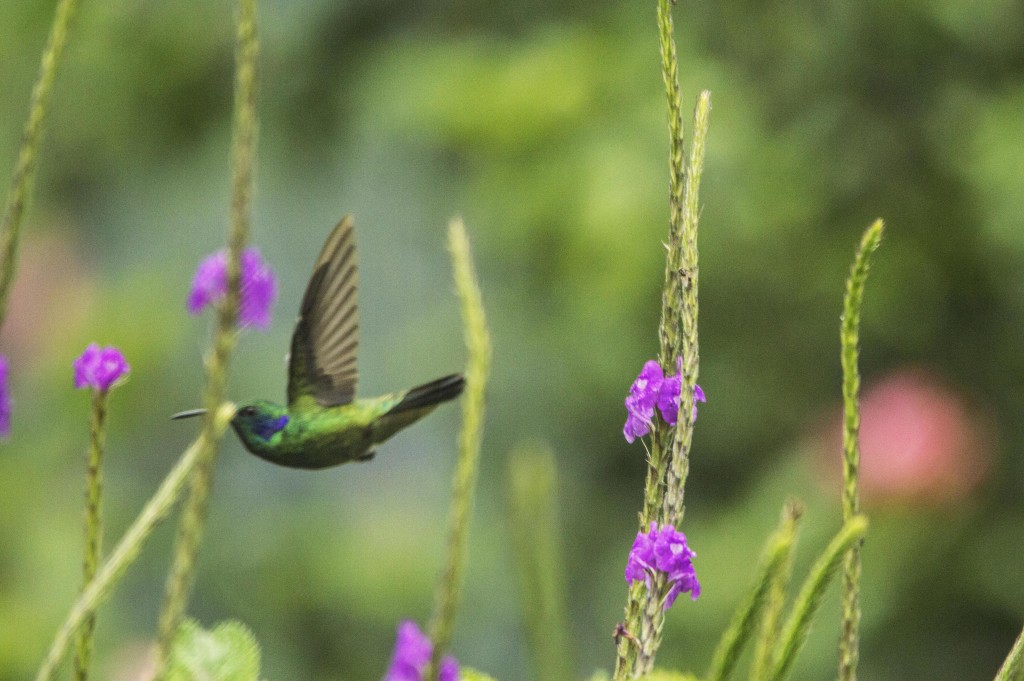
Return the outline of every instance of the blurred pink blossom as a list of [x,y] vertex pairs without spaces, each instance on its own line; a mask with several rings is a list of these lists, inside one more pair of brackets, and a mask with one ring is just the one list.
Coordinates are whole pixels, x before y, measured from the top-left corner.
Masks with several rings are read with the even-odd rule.
[[[979,485],[990,468],[992,436],[988,424],[969,410],[963,397],[930,372],[912,367],[897,370],[862,390],[860,438],[861,454],[860,487],[862,499],[867,503],[886,502],[921,504],[946,504],[962,499]],[[842,474],[842,409],[830,419],[823,463],[831,486]]]

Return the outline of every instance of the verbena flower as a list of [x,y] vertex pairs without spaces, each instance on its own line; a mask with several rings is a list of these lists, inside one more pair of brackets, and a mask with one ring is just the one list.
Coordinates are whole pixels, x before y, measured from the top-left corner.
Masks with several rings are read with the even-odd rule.
[[[395,646],[391,662],[383,681],[422,681],[424,672],[431,659],[433,644],[428,636],[421,632],[416,623],[410,620],[405,620],[398,627]],[[441,660],[438,681],[458,681],[458,663],[452,656],[446,656]]]
[[[648,360],[631,386],[625,402],[628,415],[623,431],[626,441],[631,443],[636,439],[649,433],[653,425],[655,406],[660,411],[663,419],[669,425],[676,425],[681,389],[681,357],[677,363],[677,374],[666,378],[660,366],[655,360]],[[697,415],[697,402],[706,402],[705,394],[699,385],[695,385],[692,418],[695,422]]]
[[0,354],[0,437],[9,437],[11,426],[12,400],[8,384],[9,378],[9,367],[7,357]]
[[665,598],[664,608],[669,609],[680,593],[689,592],[693,601],[700,595],[701,589],[691,559],[697,555],[688,546],[686,536],[674,527],[668,526],[659,528],[657,524],[652,522],[650,532],[638,532],[629,555],[625,572],[625,580],[631,584],[636,581],[644,581],[650,589],[652,577],[658,572],[665,573],[670,588]]
[[121,378],[130,372],[130,367],[120,350],[112,346],[101,349],[96,343],[91,343],[74,363],[74,387],[79,388],[91,387],[99,391],[106,391]]
[[[248,248],[242,252],[240,263],[240,302],[238,320],[240,325],[266,330],[271,323],[271,310],[277,294],[275,274],[262,259],[257,248]],[[206,306],[216,304],[225,297],[227,290],[227,250],[221,250],[205,258],[197,268],[187,301],[187,309],[192,314],[199,314]]]

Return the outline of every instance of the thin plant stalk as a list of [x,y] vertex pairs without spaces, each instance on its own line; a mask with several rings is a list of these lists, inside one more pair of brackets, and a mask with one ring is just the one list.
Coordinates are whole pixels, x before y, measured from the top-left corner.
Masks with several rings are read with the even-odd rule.
[[[102,498],[103,490],[102,467],[105,439],[106,409],[108,392],[104,390],[95,390],[92,394],[92,405],[90,421],[90,444],[87,463],[86,483],[85,542],[83,565],[83,590],[89,585],[96,573],[102,550]],[[96,618],[95,613],[90,613],[85,620],[76,640],[75,677],[78,681],[87,681],[92,653]]]
[[[681,301],[678,273],[682,265],[683,221],[686,166],[685,162],[681,95],[678,76],[678,60],[671,9],[671,0],[658,0],[657,16],[662,74],[668,108],[669,146],[669,223],[661,318],[659,326],[659,362],[665,371],[675,372],[675,358],[679,354]],[[640,520],[641,532],[649,529],[651,522],[661,522],[665,475],[672,443],[673,432],[667,428],[655,427],[652,431],[643,509]]]
[[532,678],[542,681],[562,681],[575,678],[565,601],[565,573],[559,531],[557,494],[558,480],[555,456],[548,447],[541,445],[525,445],[516,449],[510,457],[507,469],[508,493],[508,524],[520,579],[525,631],[533,664]]
[[768,539],[762,552],[758,574],[754,586],[736,610],[729,626],[722,635],[705,678],[709,681],[723,681],[729,677],[738,662],[744,646],[751,636],[760,616],[768,606],[771,592],[791,560],[796,539],[799,521],[803,511],[801,504],[792,500],[784,506],[779,526]]
[[460,593],[467,552],[468,534],[482,438],[485,409],[485,390],[491,363],[491,342],[486,323],[481,293],[473,264],[471,249],[462,219],[450,221],[448,233],[456,290],[459,297],[467,349],[466,386],[462,404],[462,427],[459,434],[458,451],[449,521],[446,564],[436,591],[434,610],[429,629],[434,648],[426,679],[436,681],[442,656],[449,646],[460,599]]
[[1011,650],[1000,669],[995,676],[995,681],[1020,681],[1024,680],[1024,629],[1017,638]]
[[796,598],[790,615],[783,628],[776,654],[771,674],[767,677],[769,681],[782,681],[789,676],[797,655],[805,642],[813,619],[820,606],[827,588],[836,575],[845,552],[854,544],[862,539],[868,529],[868,520],[862,515],[857,515],[846,522],[814,563]]
[[218,309],[218,322],[211,355],[207,359],[206,383],[203,402],[208,411],[203,426],[205,446],[201,452],[191,481],[190,492],[179,526],[173,562],[168,577],[164,601],[159,620],[157,678],[163,678],[175,635],[183,619],[195,577],[196,564],[209,504],[214,464],[221,440],[214,437],[217,430],[211,414],[224,399],[229,361],[237,340],[236,326],[239,302],[240,257],[248,241],[251,217],[251,201],[258,126],[256,102],[258,46],[256,0],[239,0],[237,8],[235,96],[233,125],[231,222],[228,235],[227,294]]
[[697,232],[699,216],[699,190],[709,126],[710,92],[705,90],[700,93],[694,112],[694,127],[685,185],[680,266],[674,274],[680,299],[681,345],[677,352],[682,358],[681,390],[674,438],[666,473],[663,518],[665,524],[678,527],[683,520],[685,483],[688,473],[690,451],[693,433],[694,392],[699,368],[699,351],[697,326],[698,310],[698,263]]
[[[202,450],[208,446],[205,431],[184,452],[137,517],[74,603],[56,635],[36,676],[34,681],[50,681],[62,661],[73,638],[83,624],[111,594],[115,586],[138,557],[144,544],[158,524],[167,517],[192,473]],[[216,411],[214,436],[217,440],[223,435],[234,413],[234,404],[219,405]]]
[[[678,74],[678,58],[672,18],[672,0],[658,0],[657,16],[663,80],[668,104],[669,134],[669,227],[661,321],[659,327],[659,362],[665,373],[675,373],[677,358],[682,358],[680,416],[674,429],[656,419],[651,436],[643,506],[640,516],[640,532],[648,531],[653,523],[677,526],[682,521],[684,490],[692,432],[693,392],[698,370],[697,315],[697,225],[699,214],[698,193],[709,121],[710,93],[702,92],[695,107],[694,135],[688,164],[684,153],[682,111]],[[664,614],[662,605],[667,582],[653,579],[650,590],[643,584],[630,585],[622,633],[617,635],[615,681],[641,676],[652,669],[661,640]]]
[[[844,426],[843,486],[842,503],[844,521],[848,521],[859,512],[858,482],[860,453],[859,444],[859,430],[860,420],[858,399],[860,384],[858,365],[859,330],[863,295],[872,253],[878,248],[885,224],[879,218],[864,233],[847,282],[841,327],[841,360],[843,375]],[[839,648],[838,681],[855,681],[859,652],[859,627],[860,615],[859,592],[862,566],[860,552],[862,540],[851,545],[844,559],[844,574]]]
[[31,197],[38,160],[38,154],[51,94],[57,71],[67,41],[71,23],[78,6],[78,0],[60,0],[57,5],[51,30],[42,55],[39,71],[31,94],[28,118],[25,125],[6,205],[0,223],[0,327],[6,317],[10,289],[15,275],[18,243],[26,206]]
[[761,681],[766,678],[770,671],[780,632],[780,624],[792,574],[794,550],[790,550],[785,558],[784,563],[774,575],[763,609],[749,674],[750,681]]

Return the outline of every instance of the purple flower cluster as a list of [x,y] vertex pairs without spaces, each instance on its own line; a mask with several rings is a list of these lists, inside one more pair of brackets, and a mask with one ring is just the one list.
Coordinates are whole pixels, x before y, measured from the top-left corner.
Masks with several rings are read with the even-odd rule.
[[693,600],[697,600],[701,590],[691,559],[696,555],[688,546],[686,536],[674,527],[668,526],[659,528],[657,524],[652,522],[650,531],[646,533],[638,532],[630,552],[625,572],[625,578],[628,583],[644,580],[651,588],[651,579],[655,572],[665,573],[671,586],[665,600],[664,608],[668,610],[681,592],[689,592]]
[[[269,327],[271,319],[271,309],[276,298],[276,280],[272,270],[261,258],[259,251],[254,248],[247,248],[241,255],[239,324],[265,330]],[[187,301],[187,309],[192,314],[199,314],[206,306],[216,304],[225,297],[227,290],[227,250],[221,250],[205,258],[198,266]]]
[[8,384],[9,378],[9,367],[7,357],[0,354],[0,437],[9,437],[11,426],[12,400]]
[[[677,374],[666,377],[657,361],[651,360],[646,362],[637,378],[631,386],[625,402],[628,415],[623,431],[626,441],[631,443],[636,439],[649,433],[653,423],[655,406],[660,411],[663,419],[669,425],[676,425],[681,391],[681,357],[677,363]],[[692,418],[695,422],[697,415],[697,402],[706,402],[704,392],[699,385],[695,385]]]
[[90,387],[98,391],[105,392],[116,382],[131,370],[122,353],[117,348],[110,346],[101,349],[96,343],[91,343],[74,363],[74,388],[83,388]]
[[[390,666],[383,681],[422,681],[424,670],[430,661],[433,649],[433,643],[418,627],[414,621],[405,620],[398,627],[395,646]],[[446,656],[441,660],[438,681],[458,681],[459,673],[458,662],[450,656]]]

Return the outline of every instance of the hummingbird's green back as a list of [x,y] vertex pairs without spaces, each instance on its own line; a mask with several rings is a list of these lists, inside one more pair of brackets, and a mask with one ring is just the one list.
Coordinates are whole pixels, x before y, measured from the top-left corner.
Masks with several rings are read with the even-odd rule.
[[464,379],[458,375],[450,375],[404,392],[376,398],[356,400],[348,404],[336,407],[301,409],[289,409],[265,400],[258,400],[240,407],[231,423],[247,449],[258,456],[279,465],[298,468],[315,469],[338,465],[352,460],[364,461],[372,458],[374,446],[388,439],[397,432],[431,412],[438,404],[455,398],[463,391]]

